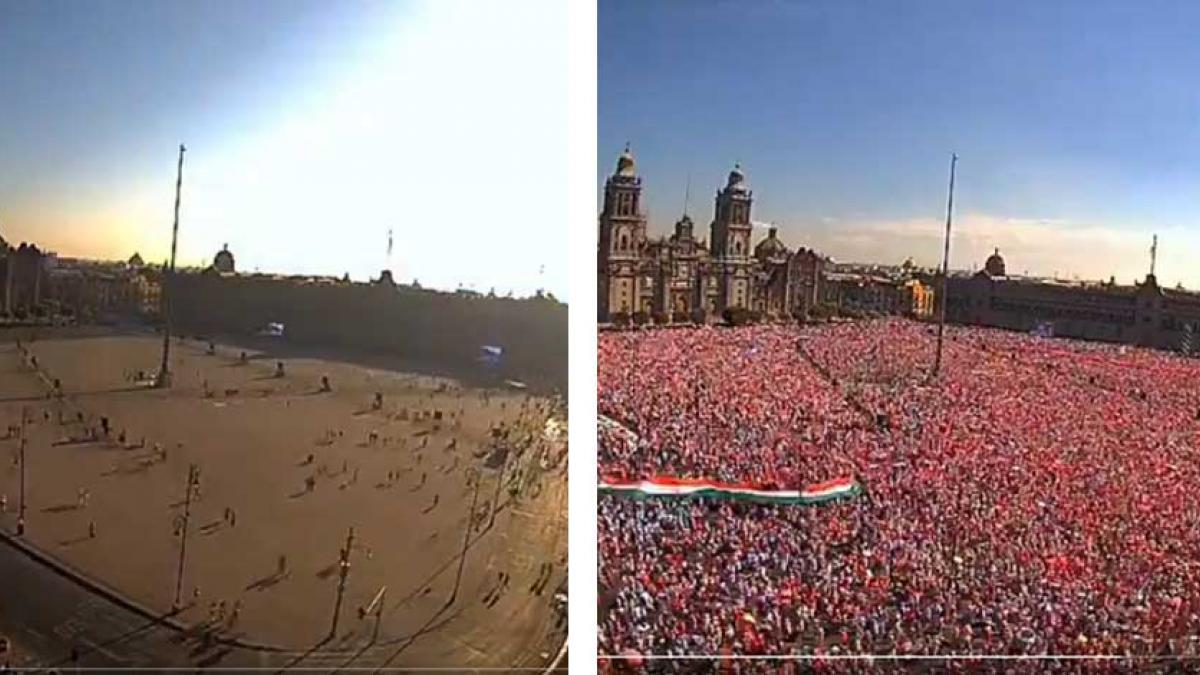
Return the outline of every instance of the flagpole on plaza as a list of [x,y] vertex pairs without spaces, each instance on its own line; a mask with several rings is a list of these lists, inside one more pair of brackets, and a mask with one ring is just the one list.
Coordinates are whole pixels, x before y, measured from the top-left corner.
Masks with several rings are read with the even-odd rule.
[[179,149],[177,175],[176,196],[174,210],[174,218],[169,269],[164,271],[161,287],[161,297],[162,317],[164,326],[162,356],[159,374],[155,385],[160,388],[169,387],[169,343],[171,332],[167,286],[168,282],[175,272],[180,203],[181,199],[182,167],[186,147],[181,143]]
[[941,300],[939,314],[936,355],[932,374],[935,378],[939,375],[942,359],[947,299],[948,260],[952,222],[953,200],[957,154],[952,154],[950,170],[949,191],[948,201],[940,289]]

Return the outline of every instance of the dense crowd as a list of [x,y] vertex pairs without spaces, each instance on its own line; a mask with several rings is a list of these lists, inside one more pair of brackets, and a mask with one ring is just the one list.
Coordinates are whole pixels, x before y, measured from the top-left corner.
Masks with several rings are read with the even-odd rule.
[[948,327],[940,376],[930,378],[936,337],[927,325],[897,319],[805,328],[768,326],[603,333],[599,346],[599,412],[616,423],[600,433],[601,477],[628,479],[665,475],[791,488],[851,474],[865,487],[860,496],[830,505],[810,507],[659,499],[646,501],[601,495],[599,518],[602,651],[611,654],[1200,654],[1200,406],[1200,362],[1152,350],[1041,338],[990,329]]

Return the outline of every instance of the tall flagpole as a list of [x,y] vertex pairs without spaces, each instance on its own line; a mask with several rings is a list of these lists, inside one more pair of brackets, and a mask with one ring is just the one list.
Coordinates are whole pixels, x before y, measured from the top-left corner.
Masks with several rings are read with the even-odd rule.
[[948,260],[951,231],[956,162],[958,158],[956,154],[952,154],[952,158],[950,170],[949,193],[945,233],[940,290],[941,298],[937,339],[937,347],[935,361],[932,376],[936,378],[939,374],[942,359],[946,308],[948,299],[947,294]]
[[161,365],[156,385],[161,388],[170,387],[169,364],[169,343],[171,332],[171,327],[167,286],[175,271],[180,202],[181,198],[182,170],[183,160],[186,149],[184,145],[180,144],[179,149],[175,206],[174,211],[174,219],[169,270],[164,271],[161,293],[161,299],[164,328],[164,333]]

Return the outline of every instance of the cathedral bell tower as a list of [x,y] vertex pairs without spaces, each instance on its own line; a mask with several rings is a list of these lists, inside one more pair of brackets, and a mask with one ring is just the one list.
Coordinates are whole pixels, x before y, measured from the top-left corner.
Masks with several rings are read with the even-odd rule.
[[600,321],[605,322],[615,313],[632,313],[637,311],[639,294],[637,271],[641,249],[646,237],[646,219],[641,209],[641,178],[637,175],[634,158],[628,144],[618,159],[616,171],[606,180],[603,205],[599,226],[598,269],[598,312]]
[[752,228],[750,218],[752,194],[747,185],[740,165],[735,164],[725,187],[717,192],[715,206],[715,215],[711,227],[711,253],[716,262],[719,284],[719,290],[715,309],[718,314],[729,308],[751,308],[751,270],[752,264],[750,243]]

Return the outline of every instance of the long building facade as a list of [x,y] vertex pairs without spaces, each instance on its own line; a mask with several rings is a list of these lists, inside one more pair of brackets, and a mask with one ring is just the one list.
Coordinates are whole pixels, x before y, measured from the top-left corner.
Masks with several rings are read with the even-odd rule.
[[1072,283],[1007,276],[1003,259],[998,251],[987,260],[983,270],[969,277],[952,277],[947,280],[947,320],[959,323],[982,325],[1066,337],[1130,344],[1161,349],[1189,351],[1200,345],[1188,345],[1190,335],[1200,332],[1200,292],[1160,287],[1153,273],[1148,274],[1142,282],[1131,285],[1119,285],[1112,281],[1105,283]]
[[753,247],[751,213],[753,197],[740,166],[735,165],[724,186],[717,191],[708,240],[698,239],[693,221],[686,213],[675,223],[672,235],[652,240],[647,234],[647,220],[642,207],[642,181],[628,146],[617,161],[616,171],[606,180],[603,207],[599,220],[598,274],[598,319],[605,323],[621,315],[643,314],[678,321],[710,320],[734,309],[758,312],[764,316],[784,318],[805,313],[819,301],[818,293],[826,259],[814,251],[803,248],[792,251],[779,239],[775,227]]

